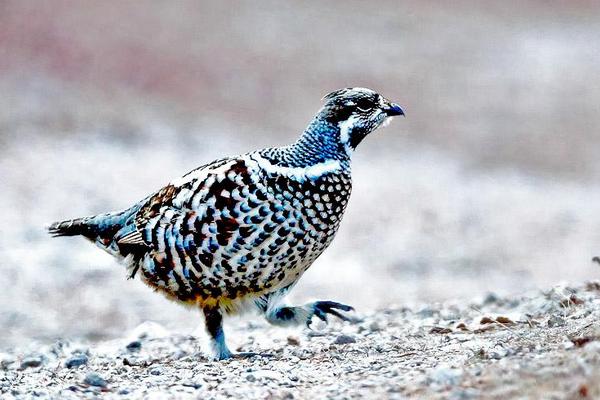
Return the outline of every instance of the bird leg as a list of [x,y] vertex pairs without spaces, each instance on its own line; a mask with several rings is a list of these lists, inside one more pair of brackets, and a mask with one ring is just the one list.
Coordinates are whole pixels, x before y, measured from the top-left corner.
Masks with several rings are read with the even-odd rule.
[[221,311],[216,307],[214,308],[204,308],[203,310],[205,318],[205,326],[207,331],[210,336],[212,354],[215,360],[224,360],[232,357],[232,353],[228,348],[225,341],[225,335],[223,329],[223,319]]
[[225,339],[225,336],[223,328],[223,319],[221,311],[217,308],[204,308],[203,310],[205,318],[205,326],[210,338],[212,358],[217,361],[235,358],[245,358],[257,356],[270,356],[267,354],[262,354],[251,352],[244,352],[232,353],[227,346]]

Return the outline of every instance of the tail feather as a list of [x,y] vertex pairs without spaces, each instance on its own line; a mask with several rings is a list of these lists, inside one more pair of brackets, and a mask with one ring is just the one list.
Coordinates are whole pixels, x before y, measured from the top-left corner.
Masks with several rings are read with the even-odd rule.
[[[55,237],[66,236],[76,236],[80,235],[88,239],[107,252],[115,256],[124,257],[130,254],[144,252],[146,249],[146,244],[134,240],[136,236],[131,233],[135,233],[135,216],[140,207],[140,202],[134,206],[126,210],[56,222],[47,227],[48,233]],[[124,243],[119,243],[119,239],[124,239]]]
[[82,218],[78,218],[52,223],[47,229],[49,234],[50,234],[54,237],[67,236],[71,236],[82,235],[87,237],[94,232],[92,228],[87,222],[93,217],[84,217]]
[[74,236],[81,235],[90,239],[95,239],[99,237],[112,237],[118,231],[126,225],[130,223],[135,214],[139,208],[137,205],[129,209],[123,211],[78,218],[52,223],[47,229],[49,234],[55,237],[64,236]]

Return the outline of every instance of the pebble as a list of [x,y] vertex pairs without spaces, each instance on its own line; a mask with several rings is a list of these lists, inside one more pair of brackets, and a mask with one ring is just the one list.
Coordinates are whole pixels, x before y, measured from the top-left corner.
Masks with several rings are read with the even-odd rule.
[[88,362],[88,357],[84,354],[78,353],[71,356],[71,357],[66,360],[65,365],[67,368],[73,368],[78,367],[82,365],[86,365]]
[[185,381],[187,382],[183,382],[181,385],[186,387],[190,387],[194,389],[198,389],[202,388],[202,384],[198,382],[192,381]]
[[564,318],[560,317],[556,315],[552,315],[548,320],[547,325],[549,327],[560,327],[565,326],[566,323]]
[[300,344],[300,342],[298,338],[292,336],[288,336],[287,339],[287,343],[290,345],[295,346],[299,346]]
[[89,385],[92,386],[101,387],[103,388],[107,387],[107,381],[98,374],[94,372],[89,372],[86,376],[84,380],[84,383]]
[[483,302],[484,305],[488,305],[493,304],[499,302],[500,299],[499,298],[495,293],[491,292],[487,294],[484,299]]
[[334,344],[347,344],[356,343],[356,339],[353,336],[347,335],[342,334],[337,337],[333,343]]
[[157,366],[150,369],[149,373],[156,376],[161,375],[165,372],[163,367],[161,366]]
[[138,340],[134,340],[136,341],[133,341],[128,344],[127,343],[126,349],[131,352],[133,352],[140,351],[142,346],[142,342]]
[[44,357],[41,355],[32,355],[25,357],[21,362],[20,367],[21,369],[32,368],[38,367],[42,365],[44,361]]

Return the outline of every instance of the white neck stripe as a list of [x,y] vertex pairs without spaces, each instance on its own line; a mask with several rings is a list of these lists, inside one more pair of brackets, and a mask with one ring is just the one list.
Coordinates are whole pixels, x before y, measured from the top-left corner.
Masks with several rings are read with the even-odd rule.
[[355,126],[356,118],[355,116],[350,116],[347,120],[341,121],[338,126],[340,130],[340,141],[344,146],[347,154],[351,157],[352,149],[350,143],[350,133],[351,129]]
[[282,175],[300,182],[302,182],[308,179],[315,180],[328,173],[332,173],[340,170],[342,166],[339,160],[329,160],[306,167],[287,167],[273,164],[267,159],[258,154],[254,154],[250,157],[257,162],[258,166],[268,173],[278,175]]

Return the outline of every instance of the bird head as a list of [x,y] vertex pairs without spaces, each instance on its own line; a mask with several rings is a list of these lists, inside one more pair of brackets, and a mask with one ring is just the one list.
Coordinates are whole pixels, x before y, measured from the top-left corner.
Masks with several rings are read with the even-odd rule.
[[379,127],[390,122],[394,116],[404,116],[404,111],[398,104],[391,102],[373,90],[355,87],[337,90],[328,94],[323,98],[324,104],[319,112],[319,116],[330,124],[337,126],[339,130],[339,141],[347,151],[354,150],[365,137]]

